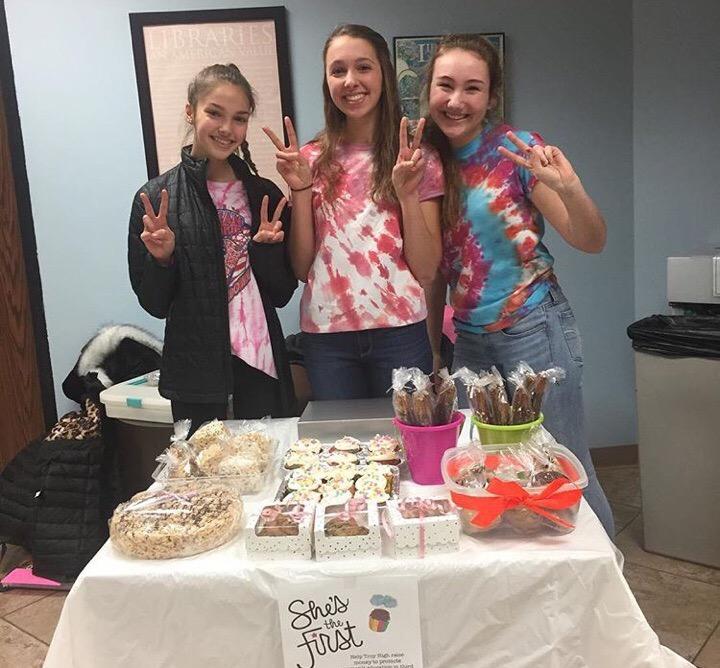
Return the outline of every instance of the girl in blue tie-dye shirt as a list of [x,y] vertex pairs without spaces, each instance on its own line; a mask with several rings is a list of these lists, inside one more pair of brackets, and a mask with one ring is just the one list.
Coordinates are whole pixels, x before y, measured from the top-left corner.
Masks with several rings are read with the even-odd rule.
[[443,158],[447,183],[442,269],[428,297],[428,319],[434,356],[439,363],[440,326],[448,285],[457,333],[454,366],[487,369],[494,364],[505,376],[522,359],[538,370],[558,365],[566,369],[567,379],[549,393],[544,406],[545,424],[551,433],[578,456],[588,473],[589,483],[584,495],[612,537],[613,533],[612,514],[593,468],[585,435],[581,388],[582,358],[580,339],[573,314],[553,272],[553,259],[542,241],[546,219],[569,244],[585,252],[598,253],[604,248],[606,235],[605,222],[560,148],[547,145],[538,134],[518,131],[508,125],[489,121],[497,104],[502,75],[497,54],[491,44],[475,35],[448,35],[441,40],[428,68],[428,134]]

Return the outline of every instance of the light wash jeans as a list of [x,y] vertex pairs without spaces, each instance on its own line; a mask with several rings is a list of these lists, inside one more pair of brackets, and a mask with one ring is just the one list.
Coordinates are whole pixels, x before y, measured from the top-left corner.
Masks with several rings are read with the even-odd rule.
[[[505,378],[522,359],[537,371],[553,367],[562,367],[567,373],[565,380],[548,387],[543,405],[544,425],[557,441],[570,449],[578,458],[587,472],[589,483],[583,495],[600,520],[609,536],[614,538],[614,520],[608,501],[599,483],[589,452],[585,430],[582,391],[582,375],[583,359],[580,335],[570,305],[559,287],[552,287],[544,301],[514,325],[497,332],[476,334],[459,330],[454,352],[453,370],[465,366],[474,371],[487,370],[494,364]],[[459,388],[461,403],[467,401],[463,388]]]

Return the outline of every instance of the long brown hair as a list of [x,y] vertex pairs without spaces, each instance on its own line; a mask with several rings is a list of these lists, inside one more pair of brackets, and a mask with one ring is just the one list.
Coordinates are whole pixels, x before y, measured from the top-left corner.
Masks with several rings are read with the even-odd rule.
[[371,195],[374,201],[398,201],[392,184],[392,171],[396,161],[399,148],[399,126],[401,115],[396,78],[387,43],[381,35],[367,26],[352,24],[344,24],[337,27],[326,40],[323,51],[323,82],[322,86],[324,103],[325,127],[314,140],[320,144],[320,153],[314,164],[314,175],[324,182],[330,199],[334,197],[337,180],[340,175],[341,167],[334,158],[336,149],[343,137],[346,124],[346,116],[335,105],[331,98],[325,72],[326,58],[329,47],[333,40],[339,37],[346,36],[365,40],[373,47],[380,65],[382,77],[382,90],[378,104],[378,113],[372,145],[373,167]]
[[[503,82],[502,71],[498,54],[490,42],[476,34],[450,34],[441,38],[431,59],[426,68],[423,96],[425,104],[429,106],[430,90],[436,61],[438,57],[454,49],[469,51],[485,62],[488,67],[490,78],[489,98],[498,101]],[[426,121],[425,136],[428,142],[436,148],[442,161],[446,185],[442,208],[442,228],[452,227],[458,222],[460,215],[460,178],[459,169],[449,141],[428,113]],[[497,121],[502,120],[498,114],[497,103],[488,112],[488,120]]]
[[[250,107],[250,115],[254,114],[256,107],[256,97],[251,85],[235,64],[216,64],[205,67],[195,76],[188,86],[187,99],[194,112],[196,111],[198,102],[220,83],[230,83],[238,87],[244,92],[248,99]],[[240,147],[242,157],[253,172],[258,175],[258,170],[251,157],[248,141],[244,140]]]

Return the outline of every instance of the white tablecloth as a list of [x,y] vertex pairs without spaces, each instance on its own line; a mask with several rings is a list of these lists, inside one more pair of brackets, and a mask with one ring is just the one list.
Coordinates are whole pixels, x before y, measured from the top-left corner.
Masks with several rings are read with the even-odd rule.
[[[325,562],[248,562],[242,537],[214,551],[188,558],[164,561],[139,561],[121,556],[108,541],[80,575],[67,598],[45,662],[46,668],[209,668],[213,667],[276,668],[284,667],[275,590],[282,583],[314,582],[321,578],[359,578],[369,575],[413,575],[418,583],[424,663],[426,668],[533,667],[666,668],[692,665],[660,644],[637,604],[621,572],[621,558],[595,516],[583,500],[575,532],[567,535],[531,539],[462,536],[460,553],[409,560],[392,559]],[[274,420],[271,428],[286,446],[296,435],[296,420]],[[404,482],[405,491],[428,495],[444,488],[420,488]],[[276,483],[253,501],[273,495]]]

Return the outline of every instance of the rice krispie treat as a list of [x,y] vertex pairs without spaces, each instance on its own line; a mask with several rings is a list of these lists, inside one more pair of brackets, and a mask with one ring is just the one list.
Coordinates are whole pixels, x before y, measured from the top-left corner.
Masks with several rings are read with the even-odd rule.
[[219,420],[215,419],[200,427],[189,440],[196,448],[201,449],[206,447],[218,441],[223,441],[229,438],[231,434],[229,430],[225,424]]
[[250,455],[244,454],[237,454],[225,458],[220,461],[217,467],[217,474],[221,476],[231,476],[258,477],[262,475],[262,468],[258,459]]

